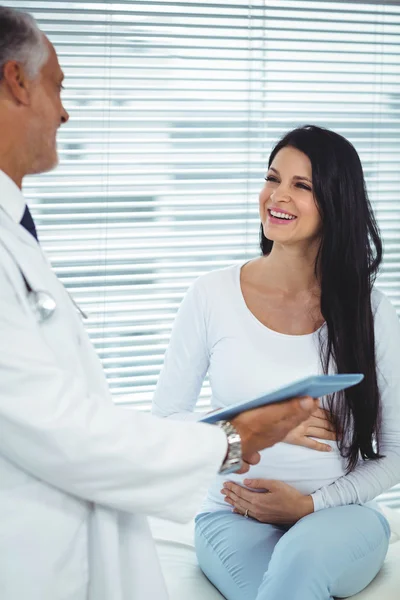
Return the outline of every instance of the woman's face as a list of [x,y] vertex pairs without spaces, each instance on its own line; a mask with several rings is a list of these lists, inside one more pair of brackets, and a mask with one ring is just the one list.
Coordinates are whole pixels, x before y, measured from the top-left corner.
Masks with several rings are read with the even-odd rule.
[[308,242],[312,243],[319,237],[321,230],[321,220],[313,191],[311,162],[305,154],[290,146],[281,149],[275,157],[268,171],[265,184],[259,195],[259,211],[265,237],[272,241],[284,244],[292,244]]

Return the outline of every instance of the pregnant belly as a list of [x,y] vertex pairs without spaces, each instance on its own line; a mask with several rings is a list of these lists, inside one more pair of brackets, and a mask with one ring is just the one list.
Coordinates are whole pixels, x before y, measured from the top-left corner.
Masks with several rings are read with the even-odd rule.
[[345,474],[345,462],[341,456],[335,443],[330,443],[332,452],[320,452],[303,447],[280,443],[271,448],[264,450],[261,454],[261,459],[258,465],[252,466],[247,474],[241,475],[232,474],[218,477],[209,490],[208,502],[218,504],[219,507],[228,505],[223,500],[221,492],[223,482],[229,480],[243,485],[244,479],[272,479],[282,481],[292,486],[304,494],[310,494],[324,486],[334,482]]

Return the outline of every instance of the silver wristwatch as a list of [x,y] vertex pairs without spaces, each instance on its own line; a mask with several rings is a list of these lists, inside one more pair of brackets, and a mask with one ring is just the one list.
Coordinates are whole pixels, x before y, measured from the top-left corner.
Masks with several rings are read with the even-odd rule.
[[220,474],[226,474],[233,473],[240,469],[242,462],[242,448],[240,435],[235,428],[229,421],[222,420],[215,423],[217,425],[223,430],[227,437],[228,445],[228,449],[226,457],[219,471]]

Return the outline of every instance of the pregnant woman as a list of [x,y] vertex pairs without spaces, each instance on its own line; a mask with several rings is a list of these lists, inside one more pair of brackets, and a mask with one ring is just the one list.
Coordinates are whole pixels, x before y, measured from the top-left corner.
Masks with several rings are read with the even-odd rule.
[[[400,481],[400,324],[389,300],[373,286],[381,260],[382,244],[366,193],[362,168],[357,152],[348,141],[334,132],[308,125],[288,133],[271,152],[265,184],[259,198],[262,255],[248,262],[212,272],[198,279],[189,290],[179,310],[154,398],[153,412],[165,418],[196,419],[199,415],[193,412],[205,375],[209,373],[213,409],[250,399],[301,378],[319,373],[364,373],[364,380],[357,386],[321,400],[321,407],[311,422],[282,443],[263,451],[260,462],[245,476],[233,475],[215,481],[196,520],[196,550],[201,569],[228,600],[323,600],[351,596],[366,587],[382,566],[388,547],[389,525],[372,499]],[[315,438],[331,438],[328,452],[318,451]],[[302,432],[307,436],[303,446],[297,444]]]

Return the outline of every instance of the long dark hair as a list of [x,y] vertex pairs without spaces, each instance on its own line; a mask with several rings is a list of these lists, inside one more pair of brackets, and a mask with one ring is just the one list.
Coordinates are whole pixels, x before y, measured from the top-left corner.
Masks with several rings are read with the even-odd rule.
[[[322,221],[321,241],[315,265],[315,272],[321,284],[321,311],[326,324],[320,333],[321,360],[324,373],[328,373],[330,364],[340,373],[364,373],[364,379],[360,384],[328,398],[328,406],[332,421],[341,434],[338,441],[340,453],[347,461],[348,473],[355,468],[361,454],[363,460],[381,458],[379,443],[381,420],[381,407],[377,379],[375,353],[374,321],[371,303],[371,292],[382,257],[382,242],[367,194],[361,163],[358,155],[351,143],[337,133],[311,125],[307,125],[289,132],[275,146],[269,158],[269,167],[279,151],[286,146],[296,148],[308,157],[312,166],[313,190]],[[260,244],[263,255],[269,255],[274,243],[265,237],[261,226]]]

